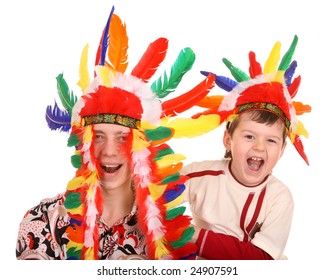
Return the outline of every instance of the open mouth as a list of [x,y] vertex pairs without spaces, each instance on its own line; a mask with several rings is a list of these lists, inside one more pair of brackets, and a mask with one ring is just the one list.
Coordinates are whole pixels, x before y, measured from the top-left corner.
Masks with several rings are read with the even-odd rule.
[[120,169],[122,166],[122,164],[118,164],[120,165],[101,165],[102,170],[103,170],[107,173],[113,173]]
[[258,171],[261,167],[263,165],[264,161],[262,158],[254,157],[252,157],[247,159],[247,163],[249,167],[252,171]]

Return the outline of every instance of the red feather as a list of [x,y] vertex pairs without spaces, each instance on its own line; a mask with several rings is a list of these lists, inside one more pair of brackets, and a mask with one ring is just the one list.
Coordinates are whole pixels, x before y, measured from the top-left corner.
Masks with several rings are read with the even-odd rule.
[[165,38],[160,38],[150,44],[140,60],[134,68],[131,73],[131,75],[135,76],[141,79],[146,82],[154,75],[157,69],[161,63],[165,58],[167,52],[168,44],[168,40]]
[[304,148],[301,140],[299,136],[300,135],[295,135],[294,145],[296,149],[301,156],[305,161],[307,164],[308,166],[309,164],[309,162],[307,157],[304,151]]
[[249,64],[250,62],[249,73],[251,78],[255,78],[258,75],[262,74],[262,68],[260,64],[256,61],[256,57],[255,53],[251,51],[250,53],[249,51]]
[[195,105],[209,93],[210,89],[214,87],[215,75],[209,74],[206,79],[199,84],[188,92],[182,95],[172,99],[166,101],[162,103],[162,116],[174,116],[178,113],[181,113],[189,109]]
[[299,85],[300,87],[301,80],[301,76],[297,76],[299,77],[296,77],[288,88],[288,90],[292,99],[295,97],[298,91]]

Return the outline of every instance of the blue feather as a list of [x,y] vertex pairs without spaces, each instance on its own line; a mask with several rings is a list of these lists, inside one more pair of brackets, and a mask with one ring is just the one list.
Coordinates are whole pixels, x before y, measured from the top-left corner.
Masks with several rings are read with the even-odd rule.
[[230,92],[234,87],[238,85],[238,82],[235,81],[227,77],[223,76],[219,76],[213,73],[204,71],[200,71],[202,75],[208,76],[210,73],[214,75],[216,79],[215,78],[215,83],[221,88],[228,92]]
[[67,111],[64,111],[59,108],[56,102],[55,103],[53,109],[51,105],[47,106],[46,111],[46,116],[45,114],[46,120],[48,125],[51,130],[55,130],[59,129],[60,131],[65,132],[69,131],[71,127],[71,119]]
[[292,61],[290,65],[286,71],[285,71],[284,75],[286,86],[288,87],[290,86],[292,81],[292,76],[293,78],[297,65],[297,61],[293,60],[295,61]]
[[109,28],[111,19],[114,12],[114,6],[113,6],[106,24],[102,37],[101,48],[101,52],[99,65],[104,65],[105,63],[106,54],[109,44]]
[[178,197],[183,193],[185,189],[185,185],[183,184],[177,184],[175,185],[176,189],[166,191],[164,194],[164,197],[167,203],[172,201],[176,199]]

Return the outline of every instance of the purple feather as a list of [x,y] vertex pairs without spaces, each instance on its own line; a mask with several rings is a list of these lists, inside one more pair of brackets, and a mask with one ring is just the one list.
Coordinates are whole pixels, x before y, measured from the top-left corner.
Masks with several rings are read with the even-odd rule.
[[285,71],[284,75],[286,86],[288,87],[290,86],[292,81],[292,76],[293,78],[297,65],[297,61],[293,60],[295,61],[292,61],[290,65],[286,71]]
[[216,79],[215,78],[215,83],[221,88],[228,92],[230,92],[234,87],[238,85],[238,82],[235,81],[227,77],[223,76],[219,76],[213,73],[209,72],[204,71],[200,71],[202,75],[208,76],[209,73],[213,74],[214,75]]
[[101,53],[99,65],[104,65],[105,63],[106,54],[109,44],[109,28],[111,19],[114,12],[114,6],[113,6],[108,19],[107,23],[105,27],[104,32],[102,36],[101,49]]
[[46,120],[48,125],[51,130],[57,130],[57,129],[63,132],[66,132],[70,130],[71,126],[71,118],[67,112],[68,111],[61,110],[58,106],[56,102],[55,103],[53,109],[51,105],[47,106],[46,111],[46,116],[45,114]]

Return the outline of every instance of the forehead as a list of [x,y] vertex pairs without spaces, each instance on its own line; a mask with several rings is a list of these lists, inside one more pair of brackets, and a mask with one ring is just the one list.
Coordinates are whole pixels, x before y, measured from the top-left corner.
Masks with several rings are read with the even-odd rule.
[[274,122],[276,123],[271,124],[264,122],[258,121],[254,119],[254,116],[252,111],[248,111],[250,112],[245,112],[239,115],[239,126],[251,126],[249,125],[254,124],[257,126],[263,126],[270,127],[275,130],[277,130],[280,132],[284,131],[285,130],[285,126],[283,121],[279,118]]
[[130,133],[130,128],[124,126],[113,124],[109,124],[103,123],[101,124],[94,124],[93,126],[93,130],[96,132],[102,132],[108,134],[119,134]]

